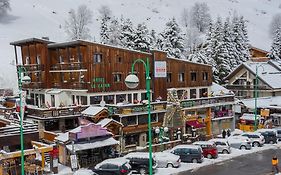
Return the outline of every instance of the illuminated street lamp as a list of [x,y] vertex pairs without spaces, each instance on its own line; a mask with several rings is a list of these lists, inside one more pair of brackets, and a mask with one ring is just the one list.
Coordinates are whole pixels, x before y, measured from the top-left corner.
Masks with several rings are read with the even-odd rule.
[[149,60],[147,57],[146,62],[141,59],[138,59],[134,61],[132,65],[132,69],[131,74],[126,77],[125,82],[126,86],[129,88],[135,88],[137,87],[139,83],[139,79],[134,73],[134,69],[135,63],[140,62],[144,65],[146,73],[146,91],[148,102],[147,106],[148,114],[148,129],[149,147],[149,175],[152,175],[152,140],[151,121],[151,107],[150,100],[151,96],[150,89],[150,82],[151,78],[149,75]]
[[31,78],[28,76],[24,76],[24,71],[26,72],[25,68],[21,65],[19,65],[18,68],[18,84],[19,88],[20,104],[20,135],[21,153],[21,174],[24,175],[24,150],[23,133],[23,119],[24,113],[23,115],[22,96],[22,85],[25,84],[29,84],[31,82]]
[[156,127],[155,132],[157,134],[159,134],[159,138],[161,146],[162,151],[161,149],[162,152],[163,150],[163,138],[165,135],[165,133],[167,133],[169,129],[167,128],[169,127],[163,127],[165,128],[162,127],[158,128],[160,127]]

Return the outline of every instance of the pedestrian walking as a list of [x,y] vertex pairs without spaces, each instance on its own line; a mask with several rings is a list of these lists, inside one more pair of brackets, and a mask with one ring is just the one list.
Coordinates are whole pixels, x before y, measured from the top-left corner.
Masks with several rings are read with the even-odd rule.
[[275,172],[276,170],[276,173],[279,173],[278,163],[278,159],[276,155],[274,157],[273,155],[272,162],[272,172]]
[[227,129],[227,137],[230,137],[231,133],[230,129]]
[[226,132],[223,128],[222,135],[222,137],[225,138],[226,136]]

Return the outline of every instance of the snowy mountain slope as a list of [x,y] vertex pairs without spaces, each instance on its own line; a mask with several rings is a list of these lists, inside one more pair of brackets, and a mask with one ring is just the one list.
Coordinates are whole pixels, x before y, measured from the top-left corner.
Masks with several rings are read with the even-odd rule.
[[245,17],[249,21],[248,26],[250,44],[267,50],[270,48],[271,40],[268,34],[269,24],[274,14],[281,12],[280,4],[281,0],[187,0],[133,0],[47,0],[10,0],[12,10],[7,18],[0,21],[0,76],[4,77],[5,81],[0,82],[0,87],[7,87],[16,86],[16,80],[15,67],[9,64],[14,58],[14,52],[13,47],[9,45],[10,42],[30,37],[39,37],[48,36],[53,41],[63,41],[67,40],[63,27],[65,19],[67,19],[69,10],[72,8],[76,9],[81,4],[85,4],[93,10],[93,15],[94,19],[91,25],[92,40],[99,41],[99,29],[100,23],[98,20],[99,16],[98,9],[103,5],[107,5],[112,11],[114,16],[119,17],[131,18],[135,25],[145,21],[150,29],[155,29],[158,33],[162,30],[167,20],[175,16],[178,21],[183,8],[191,8],[195,2],[206,2],[210,8],[213,20],[219,15],[223,17],[227,16],[235,11]]

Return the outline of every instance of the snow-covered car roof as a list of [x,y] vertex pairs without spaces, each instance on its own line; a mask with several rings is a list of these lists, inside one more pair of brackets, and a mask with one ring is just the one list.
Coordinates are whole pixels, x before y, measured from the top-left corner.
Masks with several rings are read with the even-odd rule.
[[235,142],[248,141],[249,141],[248,137],[242,136],[232,136],[227,138],[228,142],[233,142],[231,143]]
[[199,141],[192,143],[195,145],[214,145],[214,142],[209,140],[210,141]]
[[95,169],[97,169],[104,164],[107,164],[108,163],[113,165],[122,166],[122,165],[127,163],[130,161],[122,157],[120,157],[118,158],[107,159],[103,161],[95,166]]
[[215,141],[213,142],[218,141],[223,142],[227,142],[228,140],[224,138],[215,138],[208,140],[211,141]]
[[[149,158],[149,153],[147,152],[133,152],[131,153],[130,153],[124,156],[126,158],[145,158],[143,159]],[[152,156],[154,157],[154,153]]]
[[179,148],[202,148],[200,146],[196,145],[178,145],[173,148],[171,149],[173,150]]

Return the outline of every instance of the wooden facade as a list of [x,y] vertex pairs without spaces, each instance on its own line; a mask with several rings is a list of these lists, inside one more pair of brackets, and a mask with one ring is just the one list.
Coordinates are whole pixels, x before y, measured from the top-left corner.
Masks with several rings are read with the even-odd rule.
[[[32,79],[31,84],[23,87],[33,89],[40,88],[47,89],[47,88],[70,89],[83,89],[90,93],[124,91],[129,91],[124,82],[125,78],[131,71],[132,63],[139,58],[144,59],[149,58],[150,66],[150,72],[152,80],[153,100],[160,96],[165,100],[167,95],[167,88],[210,86],[212,82],[212,71],[211,66],[199,64],[177,59],[167,58],[166,52],[156,51],[151,51],[151,53],[136,51],[110,46],[94,43],[79,40],[70,42],[60,43],[53,43],[49,41],[34,38],[10,43],[15,47],[15,52],[20,46],[22,61],[16,51],[16,63],[20,65],[20,61],[29,73]],[[166,61],[167,65],[167,71],[172,80],[167,83],[167,78],[159,78],[154,76],[154,65],[156,61]],[[141,64],[135,64],[135,72],[139,75],[140,83],[137,89],[145,89],[145,67]],[[195,74],[196,78],[191,80],[191,74]],[[179,76],[183,76],[183,80],[179,80]]]

